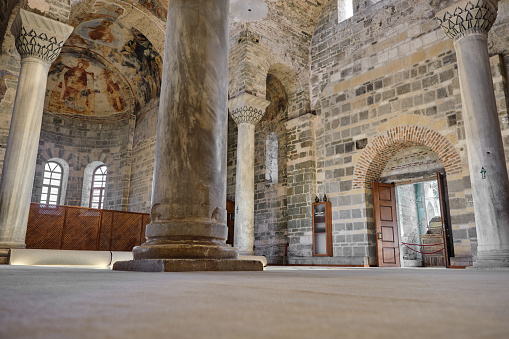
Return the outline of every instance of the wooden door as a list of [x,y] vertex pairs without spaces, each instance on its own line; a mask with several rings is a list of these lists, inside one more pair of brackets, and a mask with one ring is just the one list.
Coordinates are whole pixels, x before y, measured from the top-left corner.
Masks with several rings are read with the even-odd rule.
[[437,172],[438,191],[439,195],[441,216],[442,222],[442,229],[444,248],[443,255],[444,253],[444,263],[447,268],[450,264],[449,259],[453,254],[452,231],[450,225],[449,210],[448,210],[446,190],[446,184],[445,175]]
[[227,199],[226,204],[227,216],[227,220],[228,234],[226,243],[231,245],[232,246],[233,246],[234,236],[234,224],[235,206],[235,202]]
[[373,187],[374,211],[375,217],[376,242],[378,265],[380,267],[400,267],[399,248],[399,235],[396,215],[395,186],[392,184],[378,183],[374,182]]

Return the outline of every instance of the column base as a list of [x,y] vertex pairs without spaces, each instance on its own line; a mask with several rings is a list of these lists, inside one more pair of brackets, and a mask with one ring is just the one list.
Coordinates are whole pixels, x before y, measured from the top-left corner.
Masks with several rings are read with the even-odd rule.
[[262,262],[255,260],[220,259],[145,259],[141,260],[119,261],[115,262],[112,269],[119,271],[157,272],[178,272],[201,271],[263,271],[263,266]]
[[491,251],[483,251],[478,253],[478,256],[472,267],[472,268],[485,269],[509,269],[509,250],[493,250]]
[[202,260],[209,259],[237,259],[238,255],[237,249],[225,244],[221,244],[210,242],[186,241],[178,242],[176,241],[171,243],[157,244],[152,244],[146,243],[133,248],[133,256],[135,260],[158,259],[198,259]]
[[20,248],[26,248],[26,244],[23,242],[1,242],[0,240],[0,249]]
[[10,253],[10,249],[0,249],[0,265],[4,265],[9,264]]

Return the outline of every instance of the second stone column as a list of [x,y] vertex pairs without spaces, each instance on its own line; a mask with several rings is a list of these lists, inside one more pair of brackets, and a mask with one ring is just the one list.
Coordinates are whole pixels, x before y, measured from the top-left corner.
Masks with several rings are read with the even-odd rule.
[[231,117],[238,125],[236,176],[235,203],[236,207],[235,212],[234,246],[239,249],[239,255],[254,255],[254,158],[255,136],[255,125],[260,121],[264,114],[266,109],[270,102],[247,93],[243,93],[229,101],[229,108]]

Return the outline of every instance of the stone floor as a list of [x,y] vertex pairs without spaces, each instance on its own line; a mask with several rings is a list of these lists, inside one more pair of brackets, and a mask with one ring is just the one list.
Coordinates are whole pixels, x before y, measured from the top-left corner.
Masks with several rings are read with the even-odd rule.
[[0,338],[238,338],[509,338],[509,271],[454,270],[436,269],[335,269],[269,267],[263,272],[241,272],[147,273],[111,271],[103,269],[14,266],[0,266]]

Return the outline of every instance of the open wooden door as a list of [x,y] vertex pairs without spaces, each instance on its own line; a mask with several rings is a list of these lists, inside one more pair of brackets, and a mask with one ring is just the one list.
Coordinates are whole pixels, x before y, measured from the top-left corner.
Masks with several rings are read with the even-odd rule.
[[444,258],[445,266],[448,267],[450,266],[450,262],[449,258],[454,255],[453,254],[452,231],[450,225],[449,211],[447,207],[446,182],[444,174],[437,172],[438,191],[439,195],[443,236],[444,248],[443,255],[444,253]]
[[399,248],[399,237],[398,226],[396,218],[396,212],[395,189],[393,184],[378,183],[374,182],[373,187],[374,211],[375,219],[376,242],[378,265],[380,267],[400,267]]
[[227,215],[227,219],[228,235],[226,243],[231,245],[232,246],[233,246],[234,236],[234,226],[235,206],[235,202],[227,199],[226,204]]

